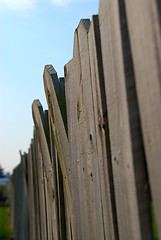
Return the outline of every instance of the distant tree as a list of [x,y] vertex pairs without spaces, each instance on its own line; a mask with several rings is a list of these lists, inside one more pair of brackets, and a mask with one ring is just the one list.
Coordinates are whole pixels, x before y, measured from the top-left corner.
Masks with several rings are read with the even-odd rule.
[[3,204],[8,198],[8,194],[6,186],[2,186],[4,185],[0,186],[0,207],[2,202]]
[[4,170],[1,166],[0,164],[0,178],[5,177],[5,175]]

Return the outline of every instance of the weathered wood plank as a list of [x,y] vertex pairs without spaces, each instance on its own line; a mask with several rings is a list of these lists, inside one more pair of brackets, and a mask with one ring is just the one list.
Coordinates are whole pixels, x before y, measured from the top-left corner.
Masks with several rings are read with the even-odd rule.
[[19,180],[20,181],[22,185],[22,190],[18,189],[19,193],[20,195],[21,193],[22,199],[21,198],[22,205],[21,213],[22,219],[21,217],[22,229],[23,233],[21,237],[22,240],[27,240],[29,237],[29,215],[28,198],[27,180],[27,169],[26,167],[27,155],[25,152],[21,157],[21,164],[20,162],[21,168],[21,175],[22,173],[21,181]]
[[53,134],[52,130],[50,116],[49,118],[49,129],[50,137],[51,155],[52,165],[54,176],[53,174],[54,180],[54,187],[56,190],[56,199],[55,203],[56,205],[55,207],[57,211],[56,210],[58,224],[59,234],[59,239],[66,239],[66,231],[65,216],[64,197],[63,176],[62,178],[61,170],[59,164],[56,147],[55,147]]
[[[65,94],[66,102],[66,106],[67,110],[66,108],[67,114],[67,131],[68,135],[69,147],[70,148],[70,144],[69,129],[69,125],[70,121],[69,116],[70,102],[70,89],[68,83],[66,74],[67,74],[66,66],[64,67],[65,79],[65,87],[62,88],[65,90],[64,96]],[[66,230],[66,238],[67,240],[71,240],[72,238],[70,218],[70,215],[68,207],[68,203],[66,191],[64,186],[64,194],[65,210],[65,214]],[[72,162],[71,159],[71,153],[70,155],[70,164],[68,165],[72,166],[71,163]],[[56,158],[58,161],[58,154],[56,154]],[[73,186],[71,189],[71,198],[72,196],[72,192]],[[56,146],[55,148],[55,152],[57,153]],[[72,203],[72,209],[73,207],[73,201]],[[57,170],[58,168],[58,163],[57,165]],[[76,230],[74,233],[76,234]],[[70,170],[71,172],[71,167]],[[68,150],[70,151],[70,149]],[[64,85],[64,82],[63,83]],[[74,219],[74,216],[73,217]]]
[[[55,226],[52,225],[52,215],[53,213],[51,211],[52,207],[51,209],[50,197],[49,194],[50,196],[48,189],[47,179],[46,177],[46,173],[44,170],[44,187],[45,197],[46,213],[46,217],[47,233],[47,238],[48,240],[52,240],[53,238],[53,231],[55,231]],[[52,211],[54,211],[53,209]]]
[[30,239],[35,239],[36,235],[35,234],[35,203],[34,205],[35,201],[34,191],[33,184],[33,167],[32,163],[33,153],[32,144],[30,144],[30,147],[28,153],[28,184],[29,190],[28,188],[29,198],[29,207],[30,205],[29,210],[29,233]]
[[61,171],[60,165],[58,159],[58,157],[56,148],[55,146],[55,150],[56,166],[57,177],[58,197],[59,201],[57,202],[59,202],[58,206],[59,214],[59,221],[60,235],[60,239],[66,239],[66,230],[65,213],[65,207],[64,190],[63,177]]
[[[79,89],[78,84],[79,86],[80,70],[80,65],[79,61],[75,61],[75,63],[73,58],[69,63],[65,65],[65,73],[66,95],[67,110],[68,128],[68,133],[70,156],[71,188],[71,192],[73,209],[73,214],[75,234],[75,239],[88,239],[85,230],[85,225],[87,221],[87,215],[86,217],[87,212],[84,205],[84,199],[85,197],[83,191],[83,187],[84,183],[82,179],[82,169],[83,169],[79,144],[80,144],[79,130],[78,117],[77,109],[78,102],[80,103],[79,97],[77,96],[79,93]],[[75,33],[74,47],[74,51],[78,50],[77,33]]]
[[98,158],[99,176],[100,180],[101,198],[102,207],[103,215],[103,221],[104,233],[105,239],[118,239],[118,234],[116,216],[116,209],[114,196],[113,181],[111,177],[112,173],[111,162],[110,156],[107,157],[107,152],[106,147],[105,128],[107,124],[107,115],[106,100],[104,84],[104,79],[102,62],[102,58],[100,37],[99,26],[98,15],[93,16],[90,28],[88,35],[89,43],[89,47],[90,65],[91,71],[92,93],[94,110],[94,114],[96,137],[96,143]]
[[[54,173],[52,167],[52,163],[50,160],[51,169],[50,170],[49,174],[53,173],[52,174],[52,177],[54,193],[54,200],[52,204],[50,195],[49,188],[47,179],[46,175],[47,177],[46,171],[44,171],[44,183],[45,193],[46,199],[45,197],[46,202],[47,224],[48,235],[47,233],[48,240],[52,240],[54,238],[59,239],[58,234],[57,218],[56,211],[57,208],[56,203],[56,190],[54,184]],[[49,152],[50,152],[50,142],[48,118],[48,110],[45,110],[44,113],[44,117],[42,113],[42,120],[47,143]],[[53,213],[51,213],[51,209],[53,209]],[[57,235],[53,235],[55,234],[53,233],[54,231]],[[51,161],[51,156],[50,154],[50,159]],[[54,225],[53,223],[54,221]]]
[[136,96],[135,81],[130,56],[129,45],[127,45],[127,52],[124,51],[124,42],[127,41],[126,22],[125,16],[121,15],[123,21],[120,22],[120,11],[118,1],[109,1],[101,0],[99,12],[101,39],[102,45],[103,65],[104,69],[105,83],[109,121],[110,136],[112,155],[112,163],[114,180],[114,184],[118,222],[119,238],[124,240],[133,239],[152,239],[152,233],[150,224],[149,197],[148,190],[146,187],[147,181],[145,159],[142,142],[138,109]]
[[[82,113],[80,113],[80,118],[78,119],[80,130],[80,141],[81,161],[83,161],[84,169],[84,188],[83,190],[86,198],[85,201],[85,207],[88,212],[88,220],[86,228],[87,233],[88,231],[87,239],[104,239],[103,218],[102,206],[100,188],[99,170],[98,163],[98,159],[96,143],[95,120],[94,118],[93,103],[90,66],[89,56],[88,37],[88,33],[90,26],[90,21],[85,19],[80,21],[80,23],[77,29],[79,58],[77,59],[78,63],[80,60],[80,71],[79,92],[81,98],[80,107],[82,103]],[[79,106],[78,109],[79,112]]]
[[36,162],[36,153],[35,148],[36,150],[35,141],[35,140],[34,137],[32,142],[33,154],[32,162],[33,168],[33,184],[35,199],[34,197],[35,201],[35,235],[37,240],[40,240],[40,216],[39,205],[39,201],[38,184],[38,176]]
[[[14,193],[13,198],[14,196],[14,209],[13,213],[14,227],[14,235],[17,240],[21,240],[19,239],[25,240],[29,239],[28,222],[29,224],[28,213],[27,188],[24,175],[22,161],[21,162],[16,168],[14,171],[13,175]],[[20,157],[23,158],[23,156]]]
[[[56,216],[55,203],[55,192],[53,178],[53,174],[51,160],[48,145],[46,138],[45,130],[44,126],[47,124],[48,124],[45,120],[45,116],[41,105],[39,101],[37,100],[35,100],[32,105],[32,109],[33,117],[34,121],[38,136],[38,140],[40,145],[40,149],[42,156],[43,163],[45,168],[45,175],[47,183],[49,202],[50,200],[50,206],[51,212],[50,210],[51,215],[52,237],[55,237],[53,238],[58,239],[58,229]],[[47,206],[47,211],[48,209],[48,204]]]
[[64,188],[64,195],[65,209],[65,216],[66,230],[66,240],[72,240],[73,239],[71,231],[70,215],[69,213],[68,204],[66,193],[65,186]]
[[35,134],[34,139],[35,137],[35,147],[36,159],[36,163],[38,171],[38,186],[39,192],[40,210],[40,232],[41,240],[47,240],[47,231],[46,210],[46,203],[45,198],[46,198],[45,194],[44,177],[44,169],[42,160],[42,156],[40,151],[40,147],[38,141],[37,133],[35,128]]
[[136,79],[136,85],[140,111],[144,142],[147,161],[150,184],[157,226],[159,238],[161,239],[161,218],[160,214],[161,210],[161,196],[160,192],[161,172],[161,163],[160,159],[161,153],[161,149],[160,145],[161,139],[161,94],[160,90],[161,74],[161,1],[153,0],[147,0],[135,1],[130,4],[129,1],[125,0],[127,15],[133,60]]
[[58,80],[57,74],[52,65],[49,65],[45,66],[43,78],[44,78],[44,86],[48,105],[50,117],[52,125],[52,129],[54,137],[54,140],[58,154],[58,157],[65,186],[67,199],[68,201],[68,206],[70,215],[71,227],[72,235],[74,236],[73,220],[72,209],[71,195],[70,188],[70,171],[67,169],[70,169],[69,145],[65,128],[61,112],[59,107],[59,103],[57,99],[56,91],[54,87],[54,82]]

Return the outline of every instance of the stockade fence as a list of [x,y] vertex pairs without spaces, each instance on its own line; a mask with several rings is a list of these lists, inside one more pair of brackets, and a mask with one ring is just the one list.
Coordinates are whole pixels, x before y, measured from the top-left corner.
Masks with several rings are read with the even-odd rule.
[[49,110],[45,112],[39,100],[35,100],[32,105],[32,111],[34,123],[34,132],[28,152],[21,155],[21,162],[15,169],[10,181],[11,197],[11,206],[16,240],[34,239],[38,240],[53,239],[85,240],[104,239],[136,240],[143,239],[154,239],[154,215],[156,223],[158,239],[161,239],[161,86],[161,0],[137,0],[133,1],[125,0],[100,0],[99,15],[92,16],[91,23],[89,19],[81,20],[74,34],[74,41],[73,58],[64,66],[64,78],[58,78],[57,74],[52,65],[45,65],[43,77],[45,92]]

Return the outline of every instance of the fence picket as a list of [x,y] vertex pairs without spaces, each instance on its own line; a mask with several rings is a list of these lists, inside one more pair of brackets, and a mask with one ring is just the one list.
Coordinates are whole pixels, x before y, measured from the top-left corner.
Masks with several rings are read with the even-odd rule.
[[44,76],[43,74],[44,80],[44,86],[48,105],[50,117],[52,125],[52,129],[56,147],[58,153],[58,157],[63,177],[63,181],[65,186],[68,203],[70,217],[70,221],[72,234],[74,236],[73,222],[72,205],[71,199],[70,180],[70,172],[67,170],[70,169],[69,145],[66,132],[65,127],[63,120],[62,114],[59,107],[59,103],[57,99],[56,90],[54,87],[54,83],[52,82],[58,81],[57,73],[56,72],[52,65],[46,65],[44,71]]
[[[51,160],[49,150],[48,144],[46,138],[45,129],[45,125],[49,123],[45,121],[45,114],[39,101],[37,100],[36,99],[33,103],[32,108],[33,116],[36,128],[37,129],[38,139],[40,145],[40,149],[45,170],[45,186],[47,183],[48,193],[49,193],[48,195],[46,191],[47,211],[48,216],[49,214],[49,218],[46,220],[49,220],[48,228],[51,220],[51,227],[52,226],[54,226],[54,230],[52,227],[52,237],[55,237],[53,238],[58,239],[58,230],[56,213],[55,204],[55,192],[53,178],[53,173]],[[50,215],[49,213],[49,209],[50,207]],[[50,234],[50,232],[48,235],[49,238]]]
[[36,235],[35,228],[35,197],[34,193],[33,178],[33,168],[32,161],[33,153],[32,144],[30,144],[30,147],[28,153],[28,184],[29,201],[30,202],[29,213],[29,227],[30,231],[29,232],[29,238],[31,239],[35,239]]
[[[100,3],[100,9],[99,13],[100,19],[100,25],[101,37],[105,83],[109,121],[109,126],[111,146],[112,156],[112,162],[114,181],[114,185],[116,201],[116,206],[118,222],[119,238],[124,240],[129,239],[152,239],[152,227],[150,219],[150,202],[149,191],[145,187],[147,183],[145,160],[144,151],[142,142],[137,101],[135,90],[135,81],[133,73],[132,64],[130,57],[130,52],[126,24],[126,18],[120,11],[122,1],[114,1],[110,3],[102,0]],[[106,14],[107,9],[109,14]],[[126,46],[123,45],[126,41]]]
[[41,240],[46,240],[47,238],[47,220],[46,222],[47,216],[46,203],[45,199],[46,197],[45,193],[44,178],[44,166],[42,160],[42,156],[40,152],[40,147],[38,141],[38,139],[36,131],[35,131],[36,149],[36,162],[38,170],[38,185],[39,191],[40,209],[40,230]]
[[99,15],[94,15],[91,22],[87,19],[82,19],[74,33],[74,39],[73,58],[64,66],[64,78],[59,78],[52,65],[45,65],[43,77],[48,110],[44,111],[39,100],[35,100],[32,105],[32,111],[34,123],[34,131],[30,146],[27,154],[20,151],[21,162],[15,169],[8,185],[11,196],[11,213],[14,224],[15,240],[58,240],[83,240],[103,240],[107,239],[114,240],[153,240],[152,205],[154,208],[159,238],[161,238],[161,223],[160,212],[161,208],[160,183],[160,172],[161,166],[160,162],[161,122],[160,66],[161,62],[161,33],[160,29],[161,21],[160,0],[137,0],[130,3],[126,0],[100,0]]
[[91,25],[88,36],[89,40],[89,49],[90,61],[91,73],[92,89],[92,93],[94,109],[94,114],[96,134],[96,141],[98,158],[98,162],[100,183],[101,193],[101,197],[103,216],[104,231],[105,239],[118,239],[117,227],[116,214],[116,209],[114,196],[113,181],[111,177],[112,173],[112,169],[110,165],[110,153],[107,158],[107,151],[110,151],[110,149],[106,148],[105,129],[107,126],[107,113],[105,92],[104,85],[104,79],[103,72],[101,46],[99,28],[99,24],[98,17],[96,14],[92,19]]
[[161,6],[160,1],[150,0],[146,0],[136,1],[131,4],[126,0],[125,0],[129,30],[134,65],[134,69],[136,78],[136,85],[141,118],[141,122],[146,153],[147,163],[152,196],[152,200],[154,204],[154,208],[159,238],[161,238],[161,219],[160,215],[161,209],[161,196],[160,191],[161,173],[161,164],[160,160],[161,152],[160,144],[161,140],[161,95],[160,91],[161,73]]

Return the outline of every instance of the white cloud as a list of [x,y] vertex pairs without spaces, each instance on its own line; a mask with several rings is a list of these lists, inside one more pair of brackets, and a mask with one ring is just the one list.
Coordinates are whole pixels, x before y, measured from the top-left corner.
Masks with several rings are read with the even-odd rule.
[[49,0],[53,3],[59,5],[66,5],[71,3],[83,1],[84,0]]
[[35,0],[0,0],[0,8],[4,8],[17,9],[26,9],[33,8],[34,6],[34,4]]
[[[11,9],[23,10],[24,9],[30,9],[34,7],[35,5],[35,3],[39,0],[0,0],[0,10],[4,8]],[[87,0],[48,0],[54,4],[59,5],[60,5],[64,6],[69,4],[71,3],[82,2],[89,1]],[[45,1],[47,0],[43,0]]]

